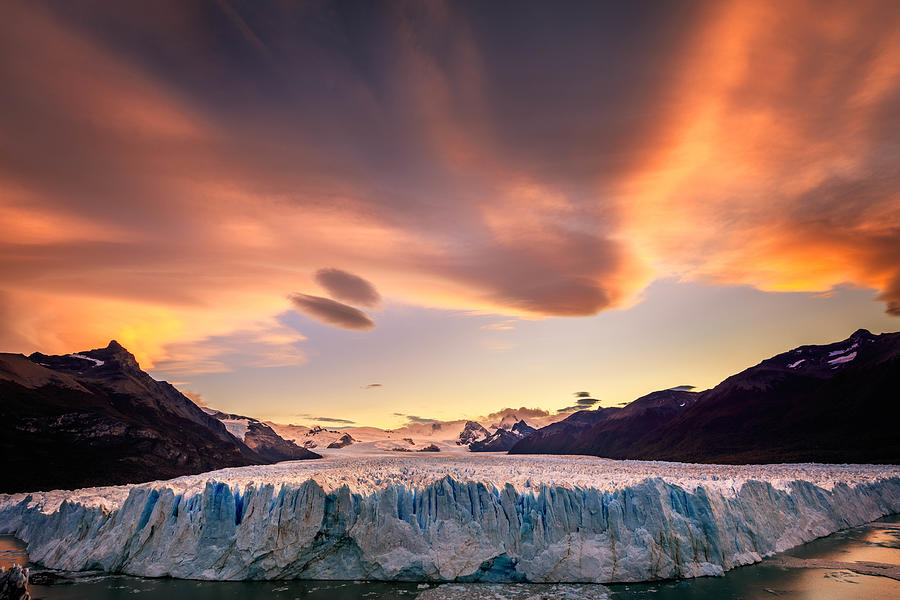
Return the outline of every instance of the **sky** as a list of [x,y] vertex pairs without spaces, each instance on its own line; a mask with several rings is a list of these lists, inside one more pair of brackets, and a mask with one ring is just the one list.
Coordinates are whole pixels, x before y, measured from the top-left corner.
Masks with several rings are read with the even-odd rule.
[[10,0],[0,11],[0,351],[64,353],[121,342],[152,375],[217,408],[283,422],[396,426],[412,420],[476,417],[510,406],[555,411],[577,405],[580,390],[609,407],[658,389],[686,384],[702,389],[764,358],[797,345],[841,340],[861,326],[877,332],[900,330],[900,26],[893,1],[479,2],[22,1]]

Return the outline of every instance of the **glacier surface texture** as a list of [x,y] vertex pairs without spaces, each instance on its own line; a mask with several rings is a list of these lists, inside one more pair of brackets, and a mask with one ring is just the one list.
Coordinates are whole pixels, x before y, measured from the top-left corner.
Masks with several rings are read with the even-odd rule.
[[821,536],[900,511],[900,468],[893,466],[841,465],[789,465],[729,466],[606,460],[588,457],[480,455],[448,456],[329,457],[323,460],[229,469],[148,484],[0,496],[0,531],[25,540],[32,561],[62,570],[99,570],[136,575],[219,580],[298,578],[442,581],[540,582],[618,582],[714,575]]

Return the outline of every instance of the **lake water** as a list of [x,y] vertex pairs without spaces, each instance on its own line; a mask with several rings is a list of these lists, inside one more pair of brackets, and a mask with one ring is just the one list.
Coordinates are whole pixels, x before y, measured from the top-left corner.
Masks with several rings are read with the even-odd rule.
[[[231,599],[262,600],[385,600],[399,598],[423,600],[519,600],[543,598],[630,600],[771,600],[775,598],[790,600],[855,600],[869,598],[900,600],[900,581],[886,577],[855,573],[839,563],[867,562],[900,565],[900,514],[869,525],[848,530],[814,541],[757,564],[732,570],[723,577],[639,584],[585,585],[458,584],[422,585],[403,583],[279,581],[275,582],[207,582],[98,575],[79,575],[64,583],[30,586],[32,598],[48,600],[134,600],[170,600],[181,598],[196,600]],[[0,565],[27,561],[23,544],[13,538],[0,536]],[[819,568],[803,567],[813,560]]]

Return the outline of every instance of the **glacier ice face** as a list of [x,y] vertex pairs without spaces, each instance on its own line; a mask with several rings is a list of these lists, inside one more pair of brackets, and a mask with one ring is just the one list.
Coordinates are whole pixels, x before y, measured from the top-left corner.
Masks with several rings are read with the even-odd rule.
[[26,540],[31,559],[49,567],[68,570],[94,569],[135,575],[224,580],[294,578],[496,582],[616,582],[715,575],[820,536],[900,511],[900,468],[891,466],[837,465],[720,466],[607,460],[588,457],[479,455],[333,458],[230,469],[142,485],[0,496],[0,531]]

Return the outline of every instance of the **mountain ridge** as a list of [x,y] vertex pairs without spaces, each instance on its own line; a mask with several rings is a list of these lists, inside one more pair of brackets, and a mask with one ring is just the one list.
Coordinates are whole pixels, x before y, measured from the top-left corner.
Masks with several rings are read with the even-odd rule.
[[[233,466],[244,466],[274,462],[234,437],[219,420],[207,414],[169,383],[155,380],[142,370],[132,355],[113,340],[107,347],[64,355],[0,353],[0,449],[7,467],[0,490],[4,492],[121,484],[163,479]],[[319,457],[310,452],[307,458]]]
[[[900,333],[873,334],[862,328],[844,340],[820,345],[805,345],[777,354],[723,380],[719,385],[702,392],[667,390],[652,393],[631,403],[614,415],[595,414],[591,426],[560,431],[566,421],[539,430],[510,449],[511,454],[534,453],[584,454],[612,458],[736,464],[782,462],[845,462],[900,463],[900,436],[896,435],[894,424],[900,421],[900,405],[895,401],[900,384]],[[676,394],[689,401],[676,409],[672,404],[649,407],[651,399]]]

